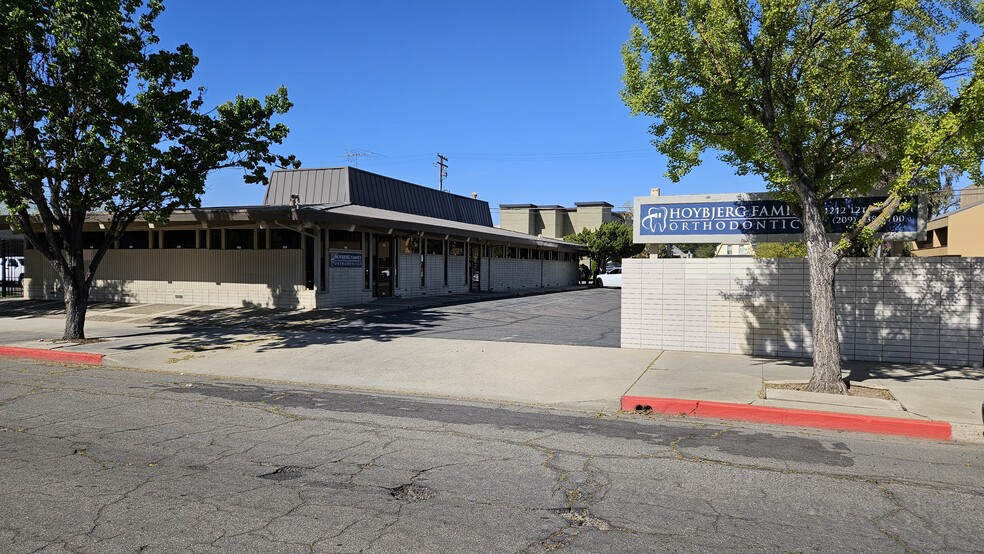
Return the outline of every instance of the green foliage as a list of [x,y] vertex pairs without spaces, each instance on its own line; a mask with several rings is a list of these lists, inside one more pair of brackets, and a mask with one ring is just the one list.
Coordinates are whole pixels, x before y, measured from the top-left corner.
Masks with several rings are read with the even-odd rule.
[[680,251],[690,253],[695,258],[712,258],[715,256],[718,245],[717,243],[684,243],[675,245]]
[[[883,188],[894,197],[940,188],[941,174],[956,171],[980,175],[984,148],[984,84],[977,77],[981,54],[980,26],[984,12],[978,0],[955,0],[951,2],[892,2],[881,0],[850,3],[829,0],[725,2],[710,0],[625,0],[630,12],[639,22],[622,50],[626,68],[623,97],[634,114],[649,114],[658,119],[651,129],[656,147],[669,158],[667,175],[676,181],[697,165],[706,149],[714,149],[741,174],[761,174],[776,195],[802,209],[822,211],[822,201],[835,195],[862,196]],[[893,212],[897,204],[890,202],[868,213],[858,226],[877,231],[887,218],[878,212]]]
[[806,247],[804,243],[800,242],[766,242],[757,244],[754,246],[755,257],[760,258],[806,258]]
[[624,258],[632,257],[642,251],[644,246],[633,243],[632,229],[618,220],[602,224],[598,229],[583,229],[579,232],[564,237],[565,241],[586,245],[589,250],[589,256],[592,261],[592,271],[594,275],[610,261],[619,261]]
[[[741,174],[760,174],[777,197],[791,204],[802,223],[811,277],[814,329],[814,374],[809,386],[814,392],[843,392],[833,284],[834,268],[847,253],[871,244],[874,236],[912,193],[939,190],[942,176],[969,172],[975,182],[980,182],[984,152],[984,82],[980,78],[984,8],[980,0],[903,1],[781,0],[624,0],[638,22],[623,49],[625,68],[623,98],[634,114],[654,115],[654,144],[668,159],[668,177],[676,181],[700,163],[701,155],[710,148]],[[868,208],[832,246],[824,226],[824,200],[836,196],[863,196],[887,190],[888,200]]]
[[[177,207],[198,206],[208,172],[222,168],[241,167],[246,182],[263,183],[267,165],[299,167],[295,157],[272,154],[270,148],[288,136],[287,126],[270,120],[292,108],[284,87],[262,100],[240,96],[211,110],[204,109],[203,90],[191,91],[185,87],[199,61],[187,44],[170,51],[158,48],[153,24],[164,8],[159,0],[3,0],[0,10],[0,202],[9,206],[16,224],[59,273],[67,289],[88,291],[94,271],[109,245],[138,215],[152,221],[166,220]],[[104,240],[88,265],[83,263],[81,231],[87,211],[103,211],[113,215]],[[41,231],[32,226],[31,213],[35,211]]]

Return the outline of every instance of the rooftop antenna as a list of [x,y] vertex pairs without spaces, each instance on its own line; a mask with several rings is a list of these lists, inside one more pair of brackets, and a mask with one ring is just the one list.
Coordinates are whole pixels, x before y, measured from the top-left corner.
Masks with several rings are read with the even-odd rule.
[[371,158],[386,157],[382,155],[374,152],[361,149],[351,149],[347,151],[345,155],[349,163],[350,164],[354,163],[355,167],[358,167],[358,158],[363,157]]
[[367,152],[363,152],[347,151],[345,155],[348,160],[349,164],[351,164],[354,162],[355,167],[358,167],[358,158],[363,157],[369,157],[371,154]]

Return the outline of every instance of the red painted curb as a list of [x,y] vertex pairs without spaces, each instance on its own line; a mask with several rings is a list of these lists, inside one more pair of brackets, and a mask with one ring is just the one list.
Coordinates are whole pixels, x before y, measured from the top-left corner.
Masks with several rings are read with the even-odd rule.
[[620,408],[624,411],[635,411],[638,407],[651,408],[653,412],[665,414],[724,419],[774,424],[912,437],[947,441],[952,440],[952,428],[949,422],[930,421],[805,410],[695,400],[634,396],[622,396]]
[[50,361],[54,361],[95,365],[101,365],[105,355],[92,353],[30,348],[4,346],[0,346],[0,356],[29,358]]

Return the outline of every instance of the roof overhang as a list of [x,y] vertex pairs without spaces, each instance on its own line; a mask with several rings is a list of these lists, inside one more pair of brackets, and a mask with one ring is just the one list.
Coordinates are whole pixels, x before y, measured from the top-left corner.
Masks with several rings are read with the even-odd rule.
[[[274,227],[302,228],[317,225],[357,226],[381,233],[391,234],[395,232],[444,237],[448,236],[532,246],[549,249],[563,248],[580,251],[588,250],[582,245],[498,228],[422,216],[345,203],[293,206],[250,206],[195,208],[173,212],[167,224],[156,228],[187,227],[214,228],[264,224]],[[108,223],[111,219],[110,213],[92,213],[85,220],[90,224]]]

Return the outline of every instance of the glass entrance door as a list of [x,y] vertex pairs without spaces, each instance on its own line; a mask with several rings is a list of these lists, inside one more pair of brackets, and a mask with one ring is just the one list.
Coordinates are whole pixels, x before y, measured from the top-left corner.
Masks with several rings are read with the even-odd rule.
[[469,290],[472,292],[479,292],[481,289],[480,277],[481,273],[480,269],[481,263],[481,245],[473,244],[469,244],[468,270],[469,280]]
[[393,242],[391,237],[386,235],[374,235],[374,286],[373,293],[375,297],[390,297],[393,293],[393,280],[395,276],[395,271]]

